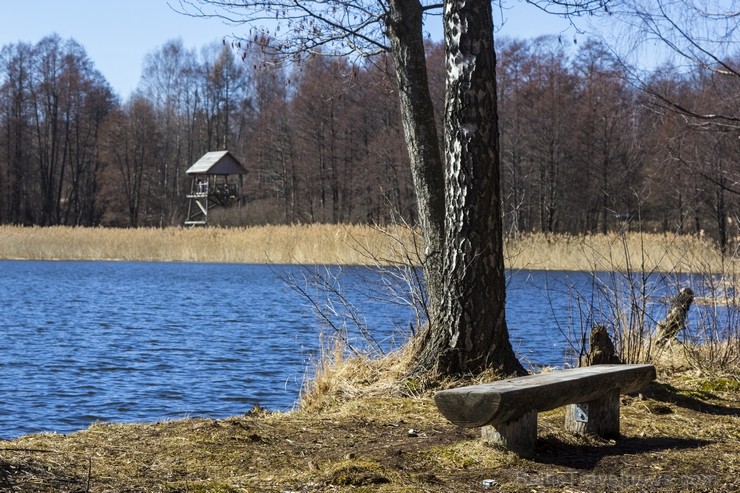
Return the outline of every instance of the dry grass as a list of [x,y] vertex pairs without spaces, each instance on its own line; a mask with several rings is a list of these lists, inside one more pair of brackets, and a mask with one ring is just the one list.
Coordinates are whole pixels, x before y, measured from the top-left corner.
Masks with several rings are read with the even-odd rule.
[[401,398],[395,391],[373,396],[348,394],[316,409],[279,413],[257,411],[223,420],[197,418],[140,425],[98,424],[71,435],[31,435],[0,444],[0,490],[30,492],[167,492],[196,493],[361,491],[396,492],[481,492],[484,478],[497,481],[492,491],[513,492],[603,491],[608,492],[735,492],[739,488],[740,458],[737,445],[740,440],[740,382],[737,376],[711,377],[690,372],[674,373],[659,371],[659,379],[640,396],[622,397],[622,438],[616,441],[573,436],[562,431],[563,409],[539,414],[539,436],[534,457],[525,459],[481,442],[478,430],[456,428],[441,417],[429,395]]
[[601,234],[576,236],[562,235],[533,234],[507,239],[506,249],[509,266],[513,268],[576,271],[646,271],[682,273],[693,272],[697,273],[740,272],[740,262],[723,257],[712,242],[702,237],[667,234],[614,233],[605,235]]
[[306,381],[300,400],[300,408],[309,411],[318,411],[333,406],[337,403],[360,398],[372,398],[393,395],[408,395],[412,390],[404,379],[413,351],[411,345],[407,344],[394,352],[378,357],[350,353],[341,339],[337,338],[331,346],[325,348],[320,360],[314,365],[313,375]]
[[[360,265],[370,263],[366,252],[372,252],[379,258],[392,258],[398,248],[396,240],[369,227],[346,225],[299,225],[295,226],[268,226],[248,228],[164,228],[114,229],[110,228],[24,227],[0,226],[0,259],[57,260],[183,261],[188,262],[332,264]],[[400,229],[396,236],[402,241],[410,241],[410,235]]]
[[740,375],[740,339],[733,337],[725,340],[714,340],[700,344],[685,342],[673,341],[663,347],[654,344],[651,349],[643,352],[650,355],[645,361],[671,372],[681,372],[694,371],[700,374],[721,375],[725,374]]
[[[185,261],[190,262],[334,264],[356,265],[405,263],[407,255],[418,265],[413,232],[403,227],[378,228],[354,225],[297,225],[293,226],[263,226],[247,228],[145,228],[133,229],[0,226],[0,259],[69,260]],[[584,271],[613,270],[639,270],[667,272],[740,272],[740,262],[724,259],[707,239],[690,236],[633,233],[624,235],[619,234],[579,236],[532,234],[506,239],[506,257],[509,268]]]

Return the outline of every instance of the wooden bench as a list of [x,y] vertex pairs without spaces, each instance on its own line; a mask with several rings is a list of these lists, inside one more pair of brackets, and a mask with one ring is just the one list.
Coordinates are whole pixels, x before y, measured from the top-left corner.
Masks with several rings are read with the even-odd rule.
[[482,427],[482,437],[521,455],[529,455],[534,448],[537,432],[537,413],[567,405],[565,421],[566,430],[578,434],[595,434],[607,438],[619,437],[619,397],[621,393],[630,393],[639,391],[657,377],[654,365],[619,364],[615,365],[597,365],[508,379],[486,384],[469,386],[437,392],[434,397],[438,409],[450,422],[463,427]]

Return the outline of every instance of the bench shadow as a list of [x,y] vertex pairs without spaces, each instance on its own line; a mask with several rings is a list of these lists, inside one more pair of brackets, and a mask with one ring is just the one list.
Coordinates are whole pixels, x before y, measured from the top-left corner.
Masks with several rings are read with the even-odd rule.
[[563,442],[556,437],[543,437],[538,439],[534,456],[530,458],[539,463],[563,466],[579,469],[593,469],[604,457],[630,454],[634,454],[671,449],[677,450],[698,448],[713,443],[706,440],[669,437],[623,437],[618,439],[614,445],[607,445],[569,444]]
[[[557,435],[538,437],[535,454],[531,459],[541,463],[564,466],[579,469],[592,469],[605,457],[665,450],[677,450],[698,448],[713,443],[712,441],[692,438],[666,437],[621,437],[611,446],[609,442],[597,443],[570,443],[562,441]],[[699,413],[717,416],[740,416],[740,408],[732,406],[722,406],[707,401],[722,401],[720,397],[707,391],[684,391],[669,384],[653,382],[641,393],[644,397],[657,402],[680,407]],[[669,413],[673,412],[668,405],[651,406],[651,412],[655,414]]]
[[705,414],[724,416],[740,416],[740,408],[736,407],[727,407],[705,402],[700,398],[719,400],[719,397],[707,391],[692,391],[688,394],[669,384],[653,382],[643,393],[644,396],[655,400],[671,404]]

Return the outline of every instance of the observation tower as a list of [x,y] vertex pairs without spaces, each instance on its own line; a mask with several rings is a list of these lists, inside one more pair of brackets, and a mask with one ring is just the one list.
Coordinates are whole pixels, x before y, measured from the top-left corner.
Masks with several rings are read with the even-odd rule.
[[206,226],[208,222],[208,216],[209,210],[215,207],[230,207],[241,203],[241,188],[243,184],[243,177],[247,172],[241,163],[228,151],[215,151],[207,153],[185,172],[192,178],[190,191],[186,196],[189,200],[187,218],[184,225],[193,226]]

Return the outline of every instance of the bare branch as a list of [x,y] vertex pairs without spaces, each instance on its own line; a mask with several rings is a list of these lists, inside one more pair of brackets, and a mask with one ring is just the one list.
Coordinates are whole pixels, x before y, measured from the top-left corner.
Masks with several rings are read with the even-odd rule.
[[533,5],[547,13],[563,17],[574,17],[586,15],[609,14],[609,5],[615,0],[526,0],[526,2]]
[[[718,187],[725,191],[736,195],[740,195],[740,189],[733,188],[732,186],[727,185],[723,179],[719,179],[686,161],[684,158],[679,155],[674,155],[673,158],[682,165],[694,172],[698,174],[703,178]],[[737,183],[733,183],[733,185],[738,185]]]
[[[379,0],[337,0],[309,1],[287,0],[265,1],[187,0],[170,0],[170,7],[182,14],[196,17],[217,18],[230,25],[249,25],[251,34],[247,36],[238,34],[233,37],[260,48],[269,48],[278,53],[290,56],[306,53],[320,53],[330,55],[344,55],[355,54],[366,58],[389,50],[385,33],[387,12],[386,3]],[[263,45],[260,41],[269,40],[269,45]],[[427,8],[432,9],[436,4],[428,4]]]
[[[727,114],[700,113],[690,109],[676,100],[648,87],[642,89],[648,94],[656,98],[663,104],[659,105],[663,108],[683,115],[701,120],[715,122],[719,124],[726,122],[730,122],[740,124],[740,117]],[[732,128],[738,128],[733,123]]]
[[689,62],[691,71],[697,67],[727,76],[740,77],[740,69],[732,59],[740,47],[738,32],[740,25],[737,21],[738,12],[727,11],[727,2],[720,0],[624,0],[619,2],[620,10],[615,14],[628,26],[624,38],[632,36],[635,47],[640,46],[644,47],[651,43],[657,43],[668,48],[668,53],[673,54]]

